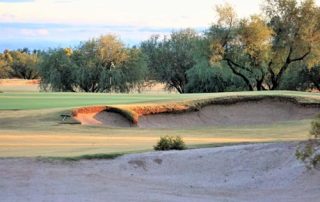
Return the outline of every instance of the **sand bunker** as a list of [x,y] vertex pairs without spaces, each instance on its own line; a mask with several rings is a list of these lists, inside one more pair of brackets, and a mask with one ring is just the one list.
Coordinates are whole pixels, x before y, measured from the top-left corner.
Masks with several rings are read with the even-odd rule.
[[225,201],[232,202],[301,202],[305,201],[312,202],[319,202],[320,193],[319,189],[320,171],[308,171],[301,162],[297,161],[294,154],[297,145],[293,143],[280,143],[278,144],[262,144],[226,147],[194,150],[161,152],[127,155],[114,160],[105,160],[83,161],[70,163],[66,162],[44,162],[34,159],[0,159],[0,197],[2,202],[49,201],[128,201],[132,202],[167,201],[182,202],[186,201],[217,202]]
[[94,113],[83,114],[79,113],[76,117],[83,125],[103,125],[111,127],[128,127],[137,126],[141,128],[187,128],[211,126],[238,125],[269,124],[285,121],[295,120],[310,119],[320,112],[320,107],[303,105],[288,101],[267,98],[262,100],[254,101],[241,101],[231,104],[215,104],[206,106],[197,111],[184,112],[180,113],[163,113],[143,115],[139,117],[137,124],[134,124],[122,115],[114,112],[101,111]]

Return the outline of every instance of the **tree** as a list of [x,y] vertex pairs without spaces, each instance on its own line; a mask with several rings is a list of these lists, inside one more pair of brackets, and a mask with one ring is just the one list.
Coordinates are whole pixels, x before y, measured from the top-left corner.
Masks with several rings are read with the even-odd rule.
[[38,55],[35,53],[29,53],[28,49],[22,49],[24,50],[12,51],[7,51],[5,52],[7,60],[8,65],[10,66],[9,75],[11,77],[26,79],[34,79],[38,78],[37,66],[38,60]]
[[204,62],[198,64],[189,70],[187,72],[187,76],[188,82],[186,86],[186,93],[202,93],[223,92],[238,91],[242,91],[246,89],[246,85],[242,80],[235,76],[223,66],[211,66],[208,62],[202,61]]
[[293,64],[292,64],[284,74],[280,82],[278,89],[283,90],[293,90],[304,91],[313,88],[312,82],[311,80],[313,72],[302,62],[297,62]]
[[285,72],[290,66],[290,64],[300,61],[304,61],[310,67],[319,62],[320,46],[320,8],[315,4],[314,0],[303,0],[300,4],[295,0],[266,0],[266,5],[264,9],[269,21],[269,26],[273,29],[274,35],[272,42],[272,46],[271,57],[268,63],[268,71],[271,77],[271,89],[277,89],[281,79]]
[[9,77],[10,66],[7,59],[7,55],[4,53],[2,54],[0,54],[0,79],[4,79]]
[[[101,86],[103,86],[104,91],[108,92],[112,90],[112,91],[117,92],[128,92],[132,89],[134,89],[140,85],[144,83],[148,70],[145,56],[143,54],[140,50],[135,48],[127,49],[127,56],[126,60],[120,63],[116,63],[116,64],[108,73],[108,69],[105,69],[100,80]],[[112,82],[110,82],[110,77]]]
[[4,50],[3,54],[0,54],[0,77],[3,78],[15,78],[30,79],[34,79],[38,78],[37,66],[38,60],[38,55],[36,52],[32,53],[30,53],[28,49],[24,49],[15,51]]
[[148,58],[148,67],[152,77],[158,81],[165,83],[168,89],[176,89],[180,93],[185,93],[185,89],[187,82],[187,76],[186,72],[193,67],[196,63],[194,56],[197,50],[197,41],[201,39],[194,30],[190,29],[185,29],[171,34],[169,39],[165,38],[161,41],[158,36],[153,36],[150,40],[146,41],[141,44],[141,48],[143,52]]
[[218,15],[218,20],[216,24],[212,26],[206,34],[211,42],[211,48],[212,52],[211,61],[213,63],[225,62],[232,72],[239,77],[246,83],[248,90],[253,90],[255,89],[260,90],[264,89],[263,82],[265,78],[266,74],[265,66],[268,59],[268,52],[270,48],[269,42],[272,35],[272,30],[268,27],[266,22],[260,16],[253,16],[249,19],[238,20],[234,11],[230,5],[227,4],[223,6],[219,6],[216,8]]
[[319,62],[320,32],[320,9],[315,4],[313,0],[305,0],[298,4],[297,0],[266,0],[264,10],[266,17],[253,16],[248,20],[245,19],[237,20],[236,15],[232,8],[227,5],[217,8],[217,12],[219,17],[217,23],[211,27],[207,35],[212,40],[212,62],[226,62],[233,73],[241,78],[247,85],[249,90],[277,89],[285,72],[296,62],[303,61],[310,67]]
[[52,49],[42,54],[41,60],[39,64],[39,73],[41,77],[41,81],[40,85],[43,90],[48,90],[50,89],[54,91],[70,92],[74,92],[77,90],[76,77],[76,67],[69,54],[65,49],[60,48],[58,49]]
[[144,81],[145,76],[147,72],[147,67],[144,56],[139,49],[133,48],[126,48],[115,36],[107,35],[96,39],[94,39],[81,43],[77,48],[73,49],[68,48],[51,50],[44,54],[40,67],[40,74],[42,78],[41,84],[44,89],[50,89],[56,91],[65,91],[104,92],[128,92],[135,87]]
[[308,76],[310,84],[310,88],[312,89],[313,88],[318,89],[316,90],[320,91],[320,65],[316,65],[310,68],[308,68]]
[[73,62],[76,66],[74,74],[76,84],[81,91],[88,92],[100,92],[100,86],[99,86],[101,74],[102,74],[103,70],[102,62],[99,56],[99,45],[97,40],[92,39],[80,44],[80,45],[77,49],[73,51],[71,58]]

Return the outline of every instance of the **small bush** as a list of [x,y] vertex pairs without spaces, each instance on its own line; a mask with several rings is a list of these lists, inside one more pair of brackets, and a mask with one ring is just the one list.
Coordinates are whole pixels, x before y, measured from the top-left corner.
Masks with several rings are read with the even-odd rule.
[[298,159],[305,163],[305,164],[308,169],[319,168],[320,166],[320,119],[320,115],[318,115],[315,120],[312,121],[311,126],[310,135],[311,137],[307,143],[300,145],[296,151],[296,155],[297,159]]
[[163,136],[165,137],[161,137],[157,144],[154,146],[154,150],[158,151],[171,150],[182,150],[186,149],[186,146],[183,140],[180,136]]

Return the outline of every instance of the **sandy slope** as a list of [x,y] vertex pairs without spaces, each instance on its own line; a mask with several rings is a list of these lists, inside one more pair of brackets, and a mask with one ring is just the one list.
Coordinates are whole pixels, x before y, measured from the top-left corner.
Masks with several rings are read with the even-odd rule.
[[83,161],[71,163],[65,162],[46,162],[33,159],[6,159],[0,160],[0,197],[1,201],[109,201],[226,201],[230,202],[249,201],[273,201],[298,202],[302,201],[315,202],[320,200],[320,171],[306,171],[303,165],[295,159],[294,154],[296,143],[279,143],[277,144],[262,144],[182,151],[183,152],[156,152],[141,154],[127,155],[114,160],[88,161]]
[[[259,101],[238,102],[233,104],[219,104],[206,106],[198,111],[179,113],[163,113],[141,116],[138,121],[138,128],[187,128],[209,126],[234,125],[246,125],[267,124],[271,124],[284,121],[295,120],[300,120],[313,118],[316,114],[320,112],[320,108],[315,106],[303,106],[295,103],[270,99],[266,99]],[[100,111],[96,113],[79,113],[75,118],[84,125],[103,125],[111,127],[131,127],[132,125],[129,120],[119,114],[112,112]]]

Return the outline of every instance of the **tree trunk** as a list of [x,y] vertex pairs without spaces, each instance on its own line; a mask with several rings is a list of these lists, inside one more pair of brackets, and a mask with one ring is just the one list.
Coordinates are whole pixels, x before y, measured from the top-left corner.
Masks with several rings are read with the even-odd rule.
[[246,84],[249,90],[250,91],[254,91],[254,89],[249,79],[244,76],[246,75],[244,75],[239,72],[237,72],[229,60],[227,60],[227,63],[230,68],[234,74],[240,77]]

